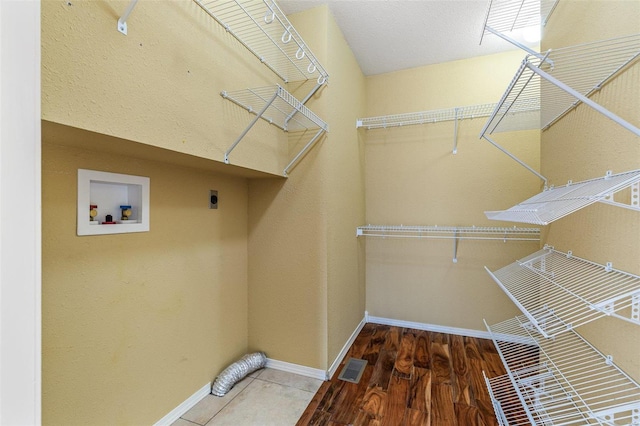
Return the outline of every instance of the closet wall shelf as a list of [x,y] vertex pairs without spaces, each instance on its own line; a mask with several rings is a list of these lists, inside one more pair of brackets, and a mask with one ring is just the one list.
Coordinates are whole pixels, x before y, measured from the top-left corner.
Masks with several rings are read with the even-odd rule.
[[[640,169],[613,175],[609,170],[605,177],[575,183],[569,182],[566,186],[558,187],[552,187],[507,210],[501,211],[490,211],[484,212],[489,219],[542,225],[546,225],[550,223],[596,202],[601,202],[630,209],[636,211],[640,211]],[[613,200],[614,194],[628,188],[630,189],[629,198],[631,202],[627,203]]]
[[[457,107],[446,109],[415,112],[391,115],[373,117],[361,118],[356,121],[356,128],[363,128],[367,130],[392,128],[413,125],[419,125],[450,121],[454,121],[454,141],[453,154],[457,153],[457,143],[458,125],[461,120],[486,117],[490,116],[498,104],[493,104],[483,104]],[[517,105],[510,109],[509,114],[518,116],[518,120],[519,126],[513,130],[521,130],[523,126],[527,127],[527,121],[529,128],[534,129],[538,127],[539,119],[539,111],[540,107],[539,98],[520,99]],[[510,131],[510,128],[506,127],[500,131]]]
[[605,316],[612,316],[635,324],[640,325],[640,276],[613,269],[612,264],[602,265],[573,256],[571,252],[562,253],[547,245],[543,249],[494,272],[485,267],[488,273],[500,287],[522,311],[529,321],[525,326],[534,327],[546,338],[553,337]]
[[[640,33],[627,36],[583,44],[548,51],[542,58],[530,55],[526,57],[482,130],[480,137],[500,130],[501,126],[507,125],[512,118],[509,114],[510,109],[518,105],[520,99],[543,98],[541,109],[540,128],[544,130],[581,103],[585,103],[599,112],[640,137],[640,129],[592,100],[590,96],[640,57]],[[554,62],[552,67],[548,61]]]
[[255,116],[251,122],[244,130],[232,145],[225,152],[224,160],[228,165],[230,154],[258,120],[262,119],[286,132],[309,132],[310,138],[306,145],[299,151],[283,171],[285,177],[290,170],[307,151],[312,147],[322,134],[328,131],[329,125],[321,119],[293,96],[280,86],[268,86],[265,87],[228,92],[221,92],[222,97],[242,107]]
[[274,0],[251,0],[247,1],[231,0],[194,0],[205,12],[221,25],[246,48],[279,77],[286,83],[293,81],[304,81],[316,78],[318,86],[328,82],[328,74]]
[[481,44],[485,35],[492,34],[497,36],[534,55],[540,55],[527,46],[517,41],[513,32],[519,31],[524,32],[531,32],[540,31],[540,26],[545,26],[559,1],[558,0],[490,0],[488,5],[480,41]]
[[546,339],[529,326],[528,318],[522,316],[487,327],[507,371],[506,375],[486,380],[499,423],[503,425],[582,425],[586,424],[631,425],[640,423],[640,385],[615,365],[611,357],[604,355],[573,330],[561,334],[552,339]]
[[540,241],[540,228],[500,227],[475,227],[437,226],[371,225],[357,227],[356,236],[378,237],[387,238],[413,238],[436,239],[454,239],[453,263],[457,263],[457,249],[459,240],[485,240],[520,241]]

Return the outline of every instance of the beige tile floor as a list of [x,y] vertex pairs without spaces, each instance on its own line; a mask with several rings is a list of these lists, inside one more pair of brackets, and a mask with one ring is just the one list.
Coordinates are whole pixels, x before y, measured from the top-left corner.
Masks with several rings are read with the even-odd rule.
[[322,383],[320,380],[268,368],[255,372],[236,384],[224,397],[218,397],[210,394],[205,397],[171,426],[221,426],[225,425],[242,426],[265,426],[272,425],[283,426],[295,424]]

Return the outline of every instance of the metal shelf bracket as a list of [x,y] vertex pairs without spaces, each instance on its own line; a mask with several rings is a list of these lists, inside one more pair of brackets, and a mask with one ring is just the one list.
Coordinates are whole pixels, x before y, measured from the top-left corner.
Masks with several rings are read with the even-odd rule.
[[122,34],[127,35],[127,24],[126,22],[129,17],[129,16],[135,7],[138,1],[139,0],[131,0],[124,13],[118,20],[117,23],[117,30],[122,33]]
[[232,92],[221,91],[222,97],[240,106],[255,116],[234,142],[226,151],[223,158],[226,164],[230,163],[229,157],[231,153],[252,128],[258,120],[262,119],[286,132],[305,131],[316,131],[303,148],[299,151],[284,169],[283,174],[286,178],[292,168],[328,129],[328,125],[292,95],[280,86],[269,86]]

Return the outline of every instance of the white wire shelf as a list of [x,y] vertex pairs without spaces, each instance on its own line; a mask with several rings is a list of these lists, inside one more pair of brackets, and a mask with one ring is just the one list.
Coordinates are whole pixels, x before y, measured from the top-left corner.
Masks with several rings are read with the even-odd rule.
[[320,86],[328,81],[328,74],[274,0],[194,0],[204,11],[221,25],[246,48],[285,82],[308,80],[314,78]]
[[515,30],[528,28],[546,24],[554,10],[559,0],[490,0],[485,17],[481,42],[484,35],[493,33],[490,29],[502,33],[509,33]]
[[500,227],[479,227],[435,226],[373,225],[359,226],[356,230],[356,236],[391,238],[413,238],[436,239],[450,239],[454,240],[453,255],[453,262],[457,264],[457,249],[459,240],[502,240],[503,242],[510,241],[540,241],[540,228]]
[[512,129],[518,125],[509,123],[514,117],[509,114],[510,109],[518,106],[520,99],[542,98],[539,128],[546,129],[567,113],[583,102],[625,128],[640,136],[640,130],[635,123],[631,123],[591,100],[590,96],[618,74],[636,61],[640,55],[640,33],[627,36],[551,50],[541,57],[530,55],[526,57],[482,130],[480,137],[500,131],[501,126],[507,125]]
[[[546,25],[559,0],[489,0],[487,11],[480,40],[481,45],[485,34],[492,34],[497,36],[534,56],[541,58],[541,54],[535,51],[528,46],[517,40],[521,38],[527,39],[527,33],[533,35],[541,31],[541,27]],[[516,35],[518,32],[522,32],[520,36]]]
[[[454,122],[453,136],[454,140],[453,153],[457,153],[457,142],[458,126],[460,121],[485,117],[489,117],[498,105],[494,103],[457,107],[446,109],[415,112],[357,119],[355,128],[363,128],[367,130],[382,129],[415,125],[422,125],[450,121]],[[507,114],[518,116],[518,120],[511,120],[518,123],[517,127],[510,128],[506,126],[500,131],[522,130],[524,126],[535,130],[539,125],[539,113],[540,107],[539,98],[520,99],[517,104]]]
[[364,128],[368,130],[374,129],[405,126],[410,125],[417,125],[476,118],[490,116],[496,105],[494,102],[493,104],[484,104],[451,108],[447,109],[424,111],[382,116],[363,118],[357,120],[356,124],[356,128]]
[[[635,324],[640,325],[640,276],[613,269],[611,263],[601,265],[573,256],[571,252],[562,253],[546,245],[545,248],[494,272],[485,267],[490,276],[521,310],[538,332],[546,338],[555,336],[605,316],[612,316]],[[621,314],[629,312],[628,317]]]
[[640,385],[615,365],[611,357],[605,356],[573,330],[559,335],[552,339],[545,339],[531,327],[526,317],[522,316],[487,327],[507,370],[507,375],[487,380],[494,408],[500,425],[637,425],[640,420]]
[[252,121],[225,153],[224,161],[229,165],[229,155],[242,139],[260,118],[287,132],[311,131],[312,136],[309,141],[285,168],[283,173],[285,177],[294,164],[308,151],[324,132],[328,131],[328,124],[321,119],[293,96],[280,86],[269,86],[259,88],[247,89],[231,92],[221,91],[222,97],[245,109],[256,116]]
[[[605,177],[575,183],[569,182],[566,186],[558,187],[552,187],[507,210],[499,211],[490,211],[484,212],[489,219],[542,225],[546,225],[550,223],[596,202],[601,202],[638,211],[640,211],[640,169],[617,174],[607,173]],[[630,204],[619,202],[614,199],[614,194],[627,188],[631,189]]]

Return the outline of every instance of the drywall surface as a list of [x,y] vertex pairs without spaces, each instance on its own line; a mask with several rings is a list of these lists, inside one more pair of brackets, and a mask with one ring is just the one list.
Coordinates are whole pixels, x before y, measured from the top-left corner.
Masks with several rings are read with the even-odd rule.
[[[569,179],[575,182],[604,176],[608,169],[616,173],[640,169],[640,138],[587,106],[581,105],[542,133],[541,158],[543,172],[555,185],[564,185]],[[595,204],[548,225],[548,243],[562,251],[572,250],[574,255],[602,264],[612,262],[614,268],[640,275],[640,212],[603,204]],[[640,33],[640,3],[627,1],[593,2],[561,1],[545,30],[542,42],[545,49],[569,46],[632,34]],[[637,380],[640,380],[640,326],[612,318],[605,318],[581,327],[577,330],[603,353],[613,355],[614,362]],[[640,64],[636,63],[605,86],[591,98],[639,128],[638,112],[640,108]],[[620,200],[629,204],[630,196],[628,191],[619,194]]]
[[[251,350],[264,350],[269,358],[316,368],[324,369],[326,365],[327,319],[327,216],[325,183],[328,174],[325,145],[332,142],[328,136],[322,138],[307,154],[284,181],[271,179],[251,180],[249,184],[249,343]],[[313,33],[302,37],[326,68],[326,7],[307,12],[300,18],[313,23]],[[326,95],[331,86],[324,86],[306,105],[322,117],[326,109]],[[294,21],[297,29],[301,32],[301,26]]]
[[[46,120],[222,162],[226,151],[255,116],[220,96],[221,92],[273,85],[284,83],[194,2],[139,2],[127,20],[128,36],[118,32],[116,23],[128,5],[129,1],[81,1],[77,2],[52,0],[42,3],[42,117]],[[285,134],[279,129],[260,120],[230,155],[230,163],[279,175],[289,161]]]
[[355,228],[365,221],[364,154],[364,145],[354,124],[359,115],[365,111],[365,79],[351,51],[330,13],[328,19],[328,65],[332,73],[330,85],[327,91],[329,107],[326,112],[331,124],[331,131],[325,147],[328,155],[327,167],[330,171],[326,180],[327,215],[328,313],[328,363],[333,362],[350,336],[364,316],[365,302],[364,250],[355,236]]
[[266,180],[251,180],[249,186],[249,280],[250,284],[249,339],[251,348],[266,351],[271,358],[327,370],[364,315],[364,289],[363,252],[355,237],[355,228],[364,218],[364,189],[362,149],[358,142],[354,124],[358,113],[364,110],[364,78],[326,5],[288,17],[329,72],[329,84],[322,89],[306,104],[330,124],[329,132],[292,172],[286,182]]
[[[42,243],[43,367],[43,424],[60,425],[153,424],[215,378],[226,366],[247,352],[247,180],[174,165],[73,146],[56,145],[50,141],[45,127],[43,132],[42,201],[43,239]],[[142,233],[76,237],[77,168],[146,176],[150,178],[150,231]],[[208,209],[209,189],[219,190],[219,209]],[[87,140],[101,137],[86,131]]]
[[[454,121],[382,129],[360,130],[365,140],[367,224],[382,225],[468,226],[512,226],[516,224],[489,221],[483,211],[506,209],[540,191],[542,181],[489,143],[477,138],[487,118],[461,120],[458,127],[457,154],[453,154]],[[539,242],[459,241],[457,263],[453,263],[453,240],[402,240],[366,238],[366,307],[371,315],[468,329],[485,330],[483,319],[490,323],[509,318],[518,312],[482,267],[497,269],[538,250]],[[517,51],[441,64],[367,78],[367,116],[375,116],[444,109],[498,102],[524,55]],[[492,134],[493,139],[534,169],[539,169],[539,129]]]

